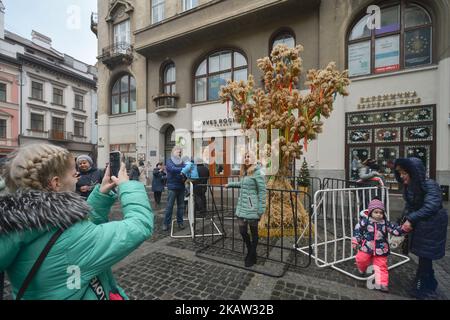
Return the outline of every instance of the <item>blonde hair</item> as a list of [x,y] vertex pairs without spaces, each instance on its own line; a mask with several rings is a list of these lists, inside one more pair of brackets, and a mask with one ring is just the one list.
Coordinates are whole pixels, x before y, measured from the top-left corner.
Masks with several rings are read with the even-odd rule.
[[[251,151],[247,151],[246,153],[245,151],[242,161],[242,166],[241,164],[240,174],[241,176],[248,175],[252,175],[256,169],[256,157],[255,153]],[[247,167],[245,164],[245,158],[248,154],[250,157],[250,166]]]
[[19,189],[48,190],[48,186],[50,179],[56,176],[61,177],[65,175],[71,164],[75,160],[72,154],[65,149],[54,145],[41,143],[39,144],[32,144],[21,147],[9,156],[3,173],[4,175],[6,184],[10,192],[14,192]]

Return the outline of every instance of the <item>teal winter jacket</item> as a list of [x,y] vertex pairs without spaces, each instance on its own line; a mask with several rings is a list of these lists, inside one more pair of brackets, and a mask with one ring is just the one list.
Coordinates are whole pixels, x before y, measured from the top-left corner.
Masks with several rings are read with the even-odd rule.
[[259,220],[262,215],[264,214],[266,206],[266,188],[264,176],[261,173],[259,168],[256,168],[253,174],[249,176],[244,176],[241,181],[228,183],[228,188],[240,188],[240,192],[236,210],[236,216],[244,219],[255,220]]
[[[62,227],[66,229],[52,248],[25,293],[23,300],[97,300],[98,298],[89,284],[95,277],[99,280],[104,290],[104,295],[108,300],[110,293],[119,294],[125,299],[129,299],[113,278],[111,267],[123,259],[150,237],[153,231],[153,213],[143,184],[135,181],[131,181],[120,185],[118,193],[101,194],[97,185],[86,202],[75,193],[63,193],[32,191],[22,191],[0,197],[0,271],[5,271],[12,285],[13,296],[15,297],[25,278],[43,249],[57,229]],[[120,221],[108,222],[108,214],[117,197],[120,198],[124,219]]]

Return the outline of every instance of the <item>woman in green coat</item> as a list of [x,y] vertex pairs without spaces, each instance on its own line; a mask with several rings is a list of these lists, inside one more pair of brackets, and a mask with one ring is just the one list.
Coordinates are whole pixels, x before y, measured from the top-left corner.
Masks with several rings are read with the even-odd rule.
[[[5,271],[11,283],[14,299],[31,268],[50,239],[57,230],[61,228],[65,230],[51,249],[23,296],[23,300],[119,300],[128,299],[123,290],[118,286],[113,277],[111,267],[123,259],[150,237],[153,230],[153,215],[144,186],[140,182],[129,181],[124,163],[117,177],[110,177],[109,166],[106,170],[102,184],[95,187],[87,202],[75,193],[77,178],[73,156],[66,150],[56,146],[45,144],[36,144],[23,147],[9,160],[5,172],[5,180],[10,194],[0,197],[0,271]],[[123,221],[108,222],[108,214],[116,199],[120,199],[124,216]],[[117,185],[118,195],[112,191]]]
[[[252,267],[256,262],[256,252],[258,241],[258,224],[261,217],[264,214],[266,205],[266,192],[265,179],[256,163],[256,157],[251,151],[245,154],[244,162],[241,167],[241,173],[242,179],[238,182],[232,182],[225,186],[228,188],[241,188],[236,209],[236,215],[238,219],[240,233],[247,248],[248,253],[244,260],[246,267]],[[251,236],[248,233],[248,226],[250,226]]]

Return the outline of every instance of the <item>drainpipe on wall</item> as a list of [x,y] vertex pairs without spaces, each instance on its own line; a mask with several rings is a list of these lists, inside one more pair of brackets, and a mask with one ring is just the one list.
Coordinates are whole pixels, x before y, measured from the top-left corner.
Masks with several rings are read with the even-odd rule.
[[20,97],[19,112],[19,128],[18,143],[19,147],[21,144],[20,139],[23,133],[23,124],[22,126],[23,118],[22,112],[23,110],[23,85],[24,87],[23,80],[23,70],[22,66],[19,66],[20,77],[20,81],[19,85],[20,89],[19,90]]

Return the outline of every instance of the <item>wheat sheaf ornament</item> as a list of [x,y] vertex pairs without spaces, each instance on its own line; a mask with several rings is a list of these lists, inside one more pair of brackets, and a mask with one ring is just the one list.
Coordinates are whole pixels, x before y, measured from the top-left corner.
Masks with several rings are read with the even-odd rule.
[[[347,89],[350,82],[347,71],[339,72],[334,62],[330,62],[326,68],[321,70],[310,69],[307,73],[307,80],[305,84],[310,90],[307,94],[303,94],[297,89],[302,68],[302,61],[300,54],[303,50],[301,44],[292,49],[284,45],[276,45],[270,56],[257,60],[257,64],[263,73],[264,88],[255,88],[254,78],[251,74],[246,81],[228,81],[226,86],[221,87],[220,95],[221,101],[231,107],[235,119],[244,130],[255,129],[267,129],[269,146],[279,145],[278,172],[268,180],[267,187],[271,189],[293,191],[289,177],[290,173],[289,167],[294,159],[300,159],[303,151],[307,152],[308,144],[311,140],[316,139],[318,134],[322,132],[324,118],[329,118],[333,109],[333,104],[338,94],[344,97],[348,95]],[[281,235],[290,236],[301,233],[308,228],[308,214],[303,207],[299,197],[295,200],[295,194],[290,192],[271,192],[270,206],[271,216],[268,215],[269,205],[260,221],[259,230],[260,236],[267,236],[270,227],[270,236],[277,237]],[[277,141],[271,137],[272,130],[278,130],[278,136]],[[268,147],[266,156],[270,156],[273,148]],[[269,197],[265,201],[269,204]]]

